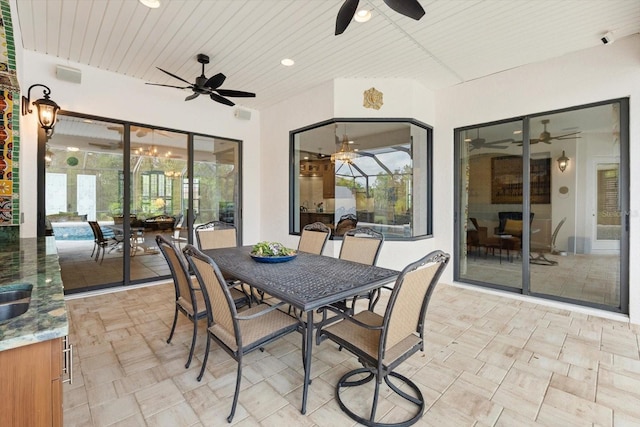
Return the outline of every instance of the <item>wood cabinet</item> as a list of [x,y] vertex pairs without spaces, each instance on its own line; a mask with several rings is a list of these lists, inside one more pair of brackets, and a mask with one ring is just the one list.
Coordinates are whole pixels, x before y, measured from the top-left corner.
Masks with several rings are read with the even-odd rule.
[[323,177],[323,199],[331,199],[335,198],[335,164],[329,160],[325,160],[322,165]]
[[0,351],[0,389],[3,397],[0,401],[0,426],[47,426],[62,427],[62,338],[54,339],[3,351]]

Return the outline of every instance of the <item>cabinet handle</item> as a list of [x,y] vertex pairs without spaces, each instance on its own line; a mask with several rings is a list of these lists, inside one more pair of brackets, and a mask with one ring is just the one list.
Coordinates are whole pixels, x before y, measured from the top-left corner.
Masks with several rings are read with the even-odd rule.
[[69,376],[61,382],[66,383],[72,384],[73,380],[73,345],[69,343],[69,339],[67,335],[63,339],[63,374],[67,374]]

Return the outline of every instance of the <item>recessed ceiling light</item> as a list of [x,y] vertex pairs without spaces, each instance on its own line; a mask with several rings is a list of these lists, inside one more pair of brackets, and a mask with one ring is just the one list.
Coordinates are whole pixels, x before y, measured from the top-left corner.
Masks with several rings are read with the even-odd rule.
[[473,139],[469,138],[466,138],[465,137],[464,142],[469,142]]
[[281,60],[281,64],[288,67],[293,66],[295,63],[295,61],[289,58],[285,58]]
[[369,21],[371,18],[371,11],[363,8],[357,11],[354,16],[354,20],[357,22],[361,23]]
[[512,132],[514,133],[512,134],[517,135],[522,133],[522,130],[516,130]]
[[67,151],[74,152],[76,152],[80,150],[78,149],[80,148],[76,147],[69,146],[68,148],[67,146]]
[[142,4],[147,7],[155,9],[156,8],[160,7],[160,0],[139,0],[141,4]]

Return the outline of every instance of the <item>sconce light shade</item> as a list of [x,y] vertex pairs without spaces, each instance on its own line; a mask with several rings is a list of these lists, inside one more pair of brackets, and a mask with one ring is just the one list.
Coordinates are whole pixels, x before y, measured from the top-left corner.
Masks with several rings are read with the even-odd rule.
[[568,165],[568,163],[570,159],[565,155],[565,151],[563,149],[561,157],[560,156],[557,160],[560,171],[563,172],[565,171]]
[[30,101],[30,93],[31,89],[37,86],[40,86],[44,88],[43,93],[44,98],[39,99],[33,102],[37,109],[38,121],[45,132],[47,136],[51,136],[52,132],[57,120],[57,114],[60,108],[49,96],[51,92],[47,86],[40,84],[35,84],[28,88],[27,97],[22,96],[22,116],[31,113],[32,111],[29,107]]

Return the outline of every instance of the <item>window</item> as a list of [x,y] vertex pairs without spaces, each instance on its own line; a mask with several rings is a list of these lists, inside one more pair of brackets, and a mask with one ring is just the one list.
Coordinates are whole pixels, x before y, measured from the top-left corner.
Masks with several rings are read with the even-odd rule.
[[[409,119],[372,120],[360,119],[335,119],[290,132],[291,148],[291,216],[290,233],[297,234],[307,224],[315,222],[326,223],[333,231],[333,237],[341,237],[349,227],[370,227],[383,233],[386,239],[401,240],[430,236],[432,232],[431,202],[432,198],[432,130],[428,125]],[[351,219],[347,224],[346,217]]]

